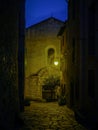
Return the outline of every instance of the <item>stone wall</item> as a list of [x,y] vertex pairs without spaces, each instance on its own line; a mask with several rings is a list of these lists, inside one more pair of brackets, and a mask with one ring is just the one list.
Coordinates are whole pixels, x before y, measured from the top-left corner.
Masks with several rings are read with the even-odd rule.
[[[27,85],[33,84],[32,85],[32,93],[34,97],[34,94],[36,99],[37,94],[40,95],[34,91],[36,90],[34,89],[38,89],[38,85],[33,85],[36,84],[32,81],[35,79],[33,76],[34,79],[30,79],[31,75],[39,74],[39,75],[38,75],[39,80],[41,80],[41,76],[40,76],[39,72],[42,73],[44,72],[40,70],[47,67],[49,72],[49,66],[54,67],[55,69],[51,71],[50,70],[50,75],[54,75],[53,74],[56,68],[60,74],[60,67],[59,69],[60,61],[60,42],[58,38],[57,39],[57,34],[61,26],[63,26],[64,23],[63,22],[51,17],[35,25],[31,26],[30,27],[26,29],[26,37],[25,54],[25,76],[27,80],[29,78],[30,82],[26,81],[26,83],[28,82],[25,87],[25,89],[26,91],[28,86],[28,88],[31,87]],[[55,57],[57,61],[58,59],[59,64],[58,66],[50,65],[48,63],[48,49],[50,49],[50,48],[54,49],[55,53]],[[39,90],[42,91],[40,87],[41,87],[39,84]],[[44,74],[42,74],[42,77],[44,77]],[[46,77],[46,72],[45,75]],[[34,88],[35,87],[37,88]]]
[[[19,96],[18,79],[18,50],[19,36],[20,38],[19,32],[23,30],[19,30],[19,18],[21,13],[21,9],[19,8],[21,1],[20,2],[20,3],[15,0],[2,0],[0,4],[0,129],[4,130],[7,129],[12,130],[14,126],[14,123],[16,115],[18,114],[20,110],[20,106],[19,102],[20,100]],[[24,5],[24,1],[22,1],[22,6]],[[20,41],[23,42],[23,40]],[[25,24],[21,25],[22,26]],[[24,14],[23,15],[24,17]],[[22,104],[23,106],[23,103]]]
[[36,100],[41,100],[42,98],[42,87],[40,83],[40,79],[39,76],[31,76],[26,79],[24,80],[26,81],[25,88],[25,99]]
[[52,75],[53,76],[60,77],[60,73],[58,69],[54,67],[47,67],[43,68],[37,75],[31,75],[27,78],[25,80],[25,92],[24,96],[25,94],[25,99],[36,100],[42,100],[43,98],[42,92],[42,88],[44,84],[45,79],[51,76]]
[[53,48],[54,49],[56,54],[55,55],[56,58],[57,56],[59,61],[60,51],[60,43],[57,37],[57,34],[60,28],[64,23],[60,21],[53,18],[50,18],[46,20],[41,22],[38,24],[32,26],[26,29],[26,40],[25,53],[26,67],[25,65],[26,69],[25,71],[26,77],[27,77],[33,73],[35,73],[42,68],[47,66],[47,52],[49,48]]

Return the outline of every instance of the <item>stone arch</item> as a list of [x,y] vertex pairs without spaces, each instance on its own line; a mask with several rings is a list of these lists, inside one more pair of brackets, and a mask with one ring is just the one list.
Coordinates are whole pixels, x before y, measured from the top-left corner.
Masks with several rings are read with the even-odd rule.
[[60,76],[60,73],[58,68],[52,67],[54,66],[49,67],[45,66],[47,67],[44,67],[39,70],[34,74],[31,74],[27,79],[27,83],[25,91],[26,93],[25,94],[25,98],[29,97],[31,99],[42,99],[42,86],[44,85],[44,81],[46,77],[47,78],[52,75],[56,76]]

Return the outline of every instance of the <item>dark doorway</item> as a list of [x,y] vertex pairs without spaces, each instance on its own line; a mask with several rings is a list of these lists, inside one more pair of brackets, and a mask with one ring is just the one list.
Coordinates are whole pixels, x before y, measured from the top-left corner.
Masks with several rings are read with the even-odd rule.
[[72,107],[74,104],[74,84],[73,80],[70,84],[70,106]]

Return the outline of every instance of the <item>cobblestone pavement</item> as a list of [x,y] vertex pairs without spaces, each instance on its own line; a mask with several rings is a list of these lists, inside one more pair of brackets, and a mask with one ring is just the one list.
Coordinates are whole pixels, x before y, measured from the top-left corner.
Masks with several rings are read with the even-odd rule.
[[31,105],[30,106],[26,106],[25,108],[25,112],[21,114],[21,118],[23,119],[24,123],[24,124],[20,130],[88,130],[81,125],[76,122],[73,111],[70,110],[66,105],[64,106],[59,106],[58,103],[54,102],[45,103],[39,102],[31,102]]

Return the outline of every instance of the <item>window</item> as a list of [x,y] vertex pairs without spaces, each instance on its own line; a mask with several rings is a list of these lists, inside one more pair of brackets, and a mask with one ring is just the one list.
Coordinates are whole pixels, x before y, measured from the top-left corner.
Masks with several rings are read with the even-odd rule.
[[64,35],[62,38],[62,45],[64,48]]
[[75,90],[76,98],[78,101],[79,97],[79,79],[77,77],[77,82],[75,84]]
[[53,65],[54,63],[55,51],[53,48],[49,48],[51,49],[48,49],[48,63],[49,65]]
[[74,95],[75,97],[74,93],[74,89],[75,85],[74,87],[74,81],[71,81],[70,86],[70,103],[73,107],[74,103]]
[[75,0],[72,0],[73,4],[72,2],[72,18],[75,19],[76,12],[75,11],[76,7],[76,3]]
[[90,8],[89,9],[89,18],[88,23],[89,21],[88,26],[89,24],[88,29],[88,39],[89,37],[88,44],[88,54],[90,55],[94,55],[95,53],[95,4],[92,4]]
[[75,39],[73,37],[72,44],[72,61],[74,64],[75,60]]
[[64,36],[62,36],[61,45],[61,53],[63,53],[64,49]]
[[88,70],[88,95],[93,98],[94,98],[95,92],[95,70],[91,69],[92,70]]

